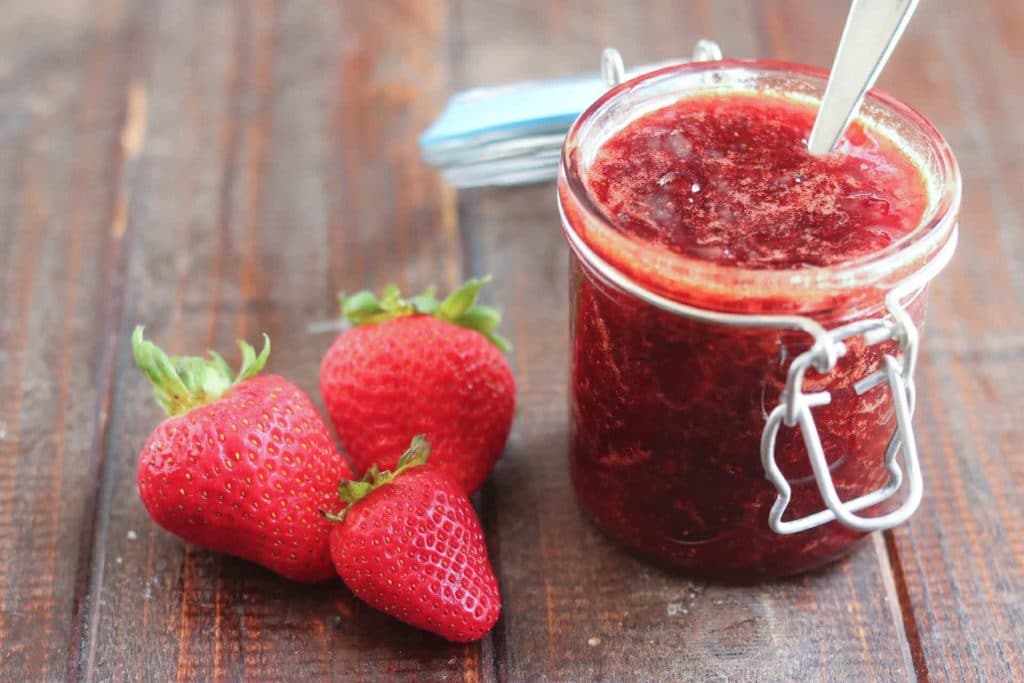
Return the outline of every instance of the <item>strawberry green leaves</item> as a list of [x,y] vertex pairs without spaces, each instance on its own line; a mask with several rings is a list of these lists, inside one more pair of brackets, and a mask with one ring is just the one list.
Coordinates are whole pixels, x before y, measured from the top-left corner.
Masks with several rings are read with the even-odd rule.
[[353,325],[369,324],[382,322],[395,318],[419,312],[412,302],[401,298],[398,286],[390,285],[383,290],[379,299],[372,291],[364,290],[350,296],[342,297],[341,304],[342,315]]
[[213,351],[208,351],[207,357],[191,356],[170,357],[154,343],[144,339],[144,327],[140,325],[135,328],[131,339],[133,352],[136,364],[151,381],[156,401],[168,415],[179,415],[216,400],[233,386],[258,374],[266,364],[271,348],[269,338],[264,333],[264,346],[258,355],[253,347],[242,340],[237,341],[242,355],[242,362],[238,373],[234,374],[223,357]]
[[323,516],[332,521],[339,522],[343,520],[348,509],[378,488],[390,483],[398,476],[407,470],[425,464],[430,453],[431,447],[425,435],[420,434],[413,438],[408,448],[400,458],[395,468],[389,471],[380,471],[376,465],[372,465],[366,472],[361,480],[341,480],[338,485],[338,494],[345,507],[340,513],[336,514],[322,512]]
[[377,323],[404,316],[417,314],[433,316],[443,321],[479,332],[502,351],[510,351],[511,343],[497,332],[502,316],[495,308],[476,303],[482,287],[490,281],[489,277],[470,279],[441,302],[437,300],[435,287],[430,287],[420,295],[407,299],[402,298],[399,289],[393,285],[386,287],[379,298],[371,291],[365,290],[342,299],[342,314],[353,325]]

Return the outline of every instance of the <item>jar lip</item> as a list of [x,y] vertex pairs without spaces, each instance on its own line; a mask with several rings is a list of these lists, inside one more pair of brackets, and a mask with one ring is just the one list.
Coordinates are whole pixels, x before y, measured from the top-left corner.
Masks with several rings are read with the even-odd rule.
[[[667,67],[641,75],[612,88],[590,105],[571,126],[563,148],[559,170],[559,200],[563,213],[563,229],[574,231],[596,254],[642,287],[676,299],[685,300],[688,291],[698,291],[711,308],[726,310],[757,309],[759,299],[792,311],[812,311],[833,305],[840,298],[873,286],[886,288],[923,266],[947,242],[955,227],[962,189],[958,166],[947,142],[933,125],[917,111],[884,91],[872,89],[865,99],[915,129],[928,144],[938,164],[933,172],[914,162],[936,194],[920,223],[909,233],[881,250],[829,266],[788,269],[759,269],[711,262],[653,245],[617,230],[613,221],[593,199],[572,158],[580,145],[579,136],[588,122],[621,96],[646,85],[694,74],[733,71],[750,75],[800,77],[824,86],[828,72],[817,67],[781,61],[757,59],[731,59],[712,62],[691,62]],[[627,257],[633,256],[632,268],[625,268],[607,254],[619,250]],[[860,118],[867,125],[872,125],[871,118]],[[571,219],[577,214],[584,225]],[[901,147],[899,138],[891,138]]]

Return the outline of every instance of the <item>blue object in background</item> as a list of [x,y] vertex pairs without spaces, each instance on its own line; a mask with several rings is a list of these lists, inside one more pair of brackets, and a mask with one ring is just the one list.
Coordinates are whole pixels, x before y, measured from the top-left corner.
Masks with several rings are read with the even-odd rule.
[[[561,149],[568,130],[577,117],[613,84],[642,73],[681,63],[687,60],[673,60],[642,66],[624,75],[621,55],[609,47],[602,56],[603,76],[597,74],[500,86],[477,88],[453,95],[438,119],[420,136],[419,143],[422,157],[429,163],[440,168],[446,180],[457,187],[524,184],[552,179],[556,176]],[[694,49],[693,61],[721,60],[721,51],[713,41],[700,40]]]

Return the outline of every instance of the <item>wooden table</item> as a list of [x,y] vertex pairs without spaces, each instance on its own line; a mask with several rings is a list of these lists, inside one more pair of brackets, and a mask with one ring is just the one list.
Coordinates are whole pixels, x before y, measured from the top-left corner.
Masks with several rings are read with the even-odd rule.
[[[474,85],[595,70],[600,47],[614,43],[631,63],[687,55],[698,36],[714,36],[732,56],[766,55],[827,66],[844,17],[843,3],[773,2],[409,2],[53,0],[9,3],[0,17],[0,642],[0,679],[5,681],[334,680],[991,680],[1024,680],[1024,206],[1019,189],[1024,183],[1024,6],[1017,2],[933,0],[922,7],[881,83],[932,118],[954,146],[967,182],[959,254],[933,288],[917,416],[927,487],[925,503],[909,525],[881,535],[828,571],[769,585],[741,588],[692,581],[659,571],[621,552],[582,518],[566,476],[567,262],[551,184],[456,193],[419,160],[415,138],[455,90]],[[248,564],[189,547],[153,525],[139,502],[134,475],[138,450],[160,415],[131,359],[127,335],[138,321],[174,352],[230,347],[234,339],[269,332],[275,343],[270,365],[316,395],[318,362],[332,335],[309,333],[308,324],[335,315],[335,292],[367,286],[449,287],[468,274],[494,273],[490,301],[504,309],[522,403],[507,451],[477,502],[504,597],[504,617],[480,644],[454,647],[363,607],[339,582],[311,587],[291,584]]]

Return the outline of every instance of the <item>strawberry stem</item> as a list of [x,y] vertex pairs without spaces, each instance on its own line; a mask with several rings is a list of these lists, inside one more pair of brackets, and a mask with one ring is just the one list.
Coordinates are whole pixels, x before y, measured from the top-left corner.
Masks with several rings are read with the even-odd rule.
[[380,471],[375,464],[371,466],[360,480],[341,480],[338,485],[338,494],[345,507],[337,514],[320,511],[326,519],[336,522],[341,522],[350,508],[378,488],[391,483],[405,471],[425,464],[432,448],[425,436],[421,434],[414,437],[405,453],[401,456],[395,468],[389,471]]
[[264,334],[264,346],[258,355],[253,347],[244,341],[237,341],[243,358],[238,373],[233,373],[224,358],[214,351],[207,351],[207,357],[191,356],[169,357],[160,347],[144,338],[144,327],[140,325],[135,328],[131,339],[135,363],[152,382],[155,399],[168,415],[178,415],[216,400],[233,386],[258,374],[265,365],[270,353],[270,339]]
[[391,285],[383,289],[380,298],[367,289],[341,299],[342,315],[354,325],[378,323],[409,315],[431,315],[446,322],[478,331],[502,351],[510,351],[511,343],[496,331],[502,319],[500,313],[494,308],[477,303],[480,291],[491,279],[487,277],[470,279],[442,301],[437,300],[435,287],[429,287],[420,295],[407,299],[403,299],[397,286]]

